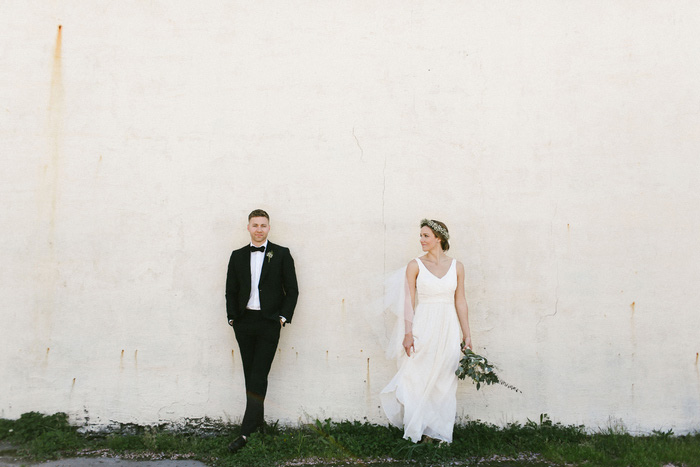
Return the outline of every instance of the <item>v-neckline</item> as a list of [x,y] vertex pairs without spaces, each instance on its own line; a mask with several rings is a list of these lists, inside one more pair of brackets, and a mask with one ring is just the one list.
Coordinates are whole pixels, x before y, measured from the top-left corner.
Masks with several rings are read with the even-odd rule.
[[432,272],[428,268],[425,264],[420,258],[416,258],[417,260],[421,262],[424,268],[434,277],[439,280],[441,280],[447,276],[452,268],[452,267],[454,263],[454,257],[452,260],[448,269],[445,274],[441,277],[439,277]]

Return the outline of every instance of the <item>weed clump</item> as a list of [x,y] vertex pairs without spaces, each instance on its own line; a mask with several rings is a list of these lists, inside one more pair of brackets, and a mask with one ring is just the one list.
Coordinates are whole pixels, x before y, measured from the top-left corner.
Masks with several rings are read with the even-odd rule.
[[76,427],[69,424],[67,413],[58,413],[51,415],[44,415],[37,412],[30,412],[21,415],[19,419],[14,421],[0,419],[0,440],[19,446],[19,453],[34,458],[58,458],[63,452],[75,450],[83,444]]

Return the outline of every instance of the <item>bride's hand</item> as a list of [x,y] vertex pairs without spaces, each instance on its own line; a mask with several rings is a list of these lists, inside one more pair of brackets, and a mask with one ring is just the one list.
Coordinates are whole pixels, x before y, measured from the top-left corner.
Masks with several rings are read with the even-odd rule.
[[469,336],[463,340],[461,344],[461,349],[463,350],[466,348],[470,348],[468,349],[473,350],[472,346],[471,337]]
[[403,348],[404,348],[407,355],[408,356],[412,355],[411,354],[411,350],[415,351],[414,345],[414,341],[412,333],[407,333],[404,337],[403,344]]

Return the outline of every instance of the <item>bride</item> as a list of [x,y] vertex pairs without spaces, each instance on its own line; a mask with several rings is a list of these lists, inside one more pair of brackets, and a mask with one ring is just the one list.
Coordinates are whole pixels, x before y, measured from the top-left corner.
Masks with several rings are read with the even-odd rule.
[[456,413],[456,398],[457,378],[455,374],[461,355],[460,342],[462,347],[472,348],[467,305],[464,288],[464,268],[462,264],[444,253],[449,249],[449,233],[445,224],[439,221],[425,219],[420,222],[420,241],[422,249],[426,254],[411,261],[406,268],[405,323],[402,354],[399,360],[399,370],[380,395],[383,408],[391,424],[404,428],[404,438],[416,442],[430,438],[451,443]]

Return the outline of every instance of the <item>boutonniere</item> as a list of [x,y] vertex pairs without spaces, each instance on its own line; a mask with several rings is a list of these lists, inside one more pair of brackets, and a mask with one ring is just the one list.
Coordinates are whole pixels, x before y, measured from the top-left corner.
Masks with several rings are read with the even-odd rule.
[[269,263],[273,256],[273,251],[268,251],[266,255],[268,262]]

